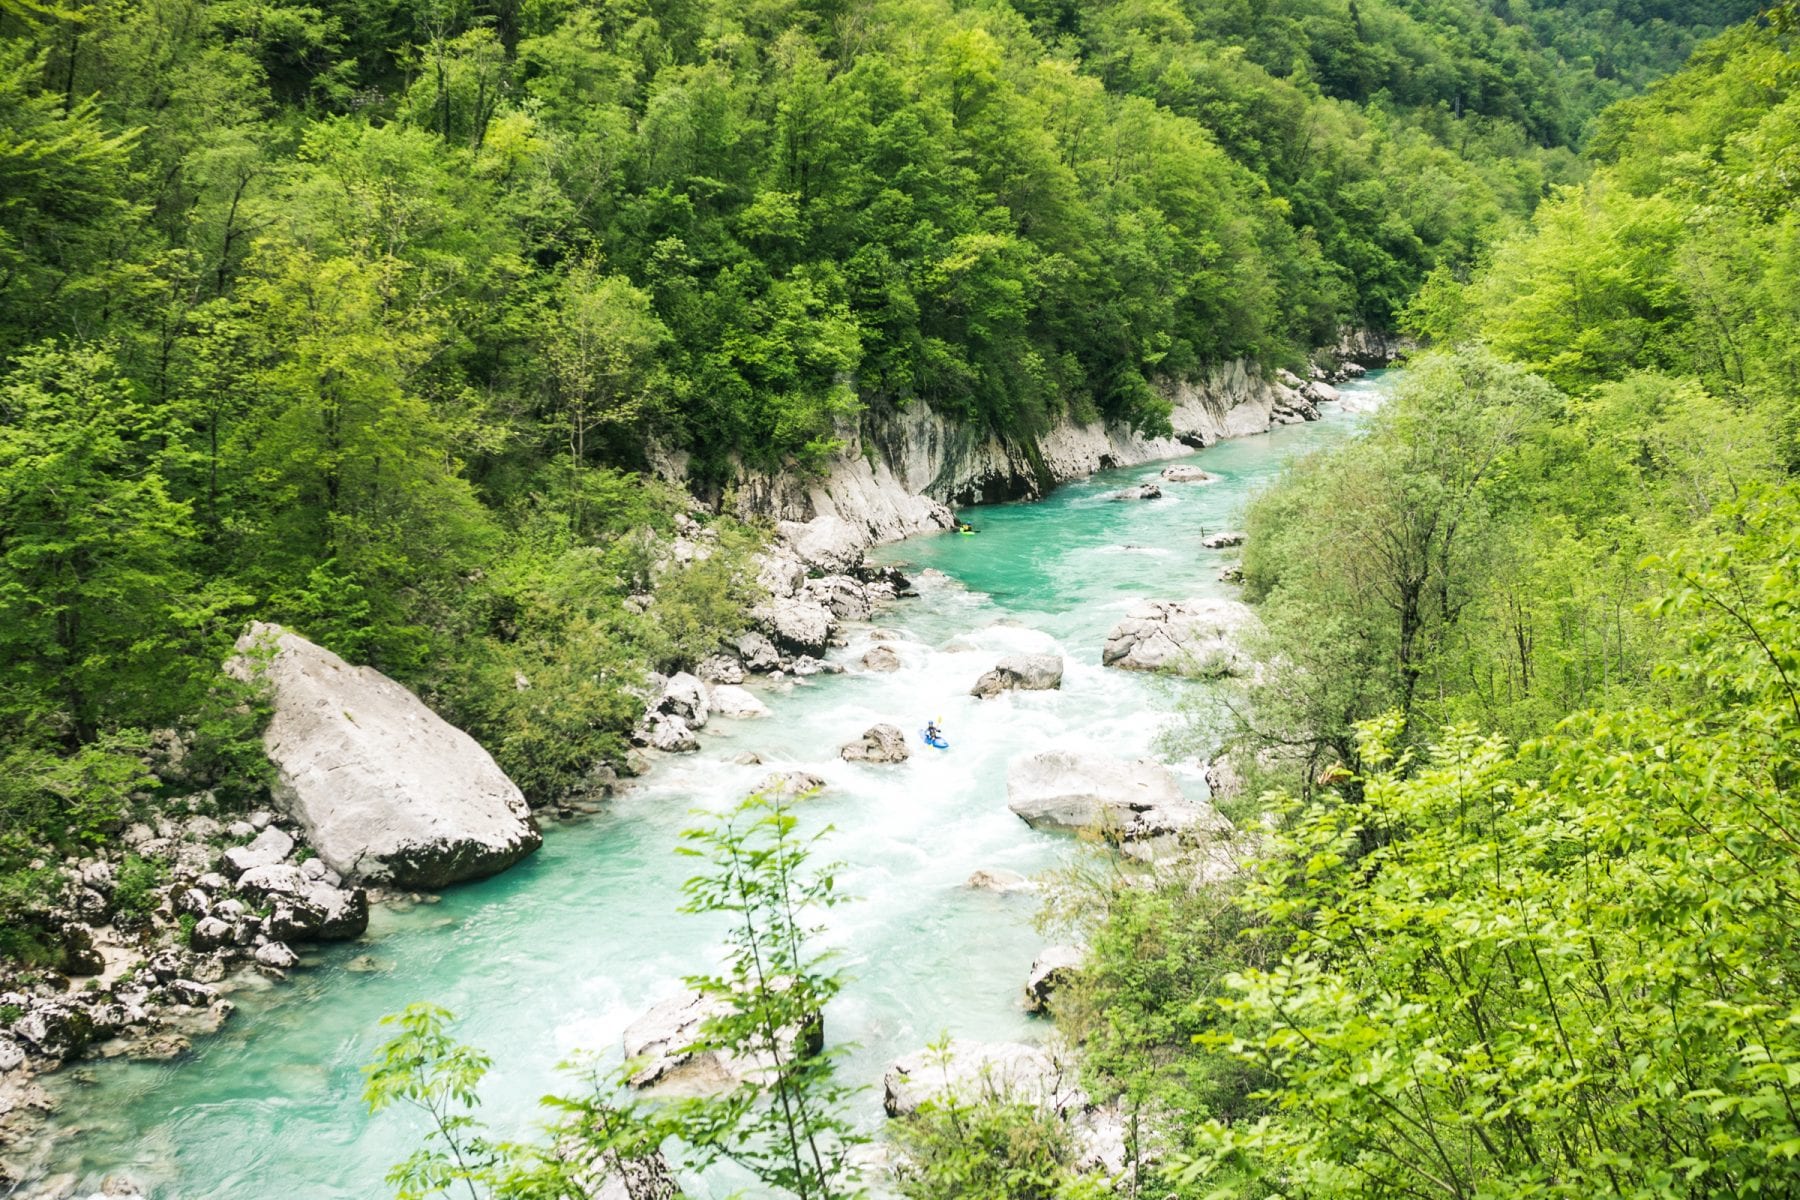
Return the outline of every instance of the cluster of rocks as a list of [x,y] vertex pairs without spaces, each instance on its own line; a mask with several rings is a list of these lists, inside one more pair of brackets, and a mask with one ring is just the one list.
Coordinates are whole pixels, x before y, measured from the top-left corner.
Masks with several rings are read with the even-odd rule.
[[1322,403],[1340,403],[1344,397],[1333,384],[1361,376],[1366,373],[1365,368],[1355,362],[1344,360],[1329,368],[1314,364],[1308,369],[1308,377],[1304,379],[1285,369],[1276,371],[1275,400],[1272,416],[1277,423],[1290,424],[1319,419],[1318,405]]
[[696,673],[681,672],[668,677],[652,673],[647,680],[648,699],[644,713],[633,735],[637,744],[669,753],[691,752],[700,748],[697,733],[715,716],[733,720],[759,719],[771,715],[768,706],[740,683],[745,677],[741,661],[727,654],[716,654],[700,663]]
[[1186,601],[1144,601],[1133,607],[1107,637],[1102,653],[1102,664],[1127,670],[1172,672],[1205,678],[1246,675],[1254,666],[1242,646],[1243,637],[1257,625],[1253,611],[1242,602],[1213,599],[1198,599]]
[[[768,714],[767,706],[742,685],[751,674],[777,679],[841,673],[844,668],[823,658],[832,646],[845,644],[842,623],[869,620],[878,605],[913,592],[910,582],[898,569],[872,566],[865,562],[866,533],[838,517],[826,515],[805,523],[780,522],[775,543],[760,557],[756,582],[768,597],[751,611],[754,624],[688,671],[669,677],[650,675],[643,692],[646,710],[632,737],[637,745],[672,754],[698,750],[698,733],[714,715],[746,720]],[[898,656],[888,647],[870,651],[869,670],[898,670]]]
[[239,968],[253,968],[277,977],[298,963],[297,944],[358,936],[368,925],[368,896],[319,859],[307,856],[293,832],[268,811],[229,821],[218,819],[213,796],[205,792],[169,805],[165,814],[125,828],[113,856],[66,859],[57,872],[56,899],[45,915],[48,935],[62,951],[54,970],[15,968],[0,988],[0,1141],[26,1135],[51,1105],[32,1077],[90,1052],[166,1059],[187,1050],[192,1036],[216,1030],[232,1013],[227,975]]

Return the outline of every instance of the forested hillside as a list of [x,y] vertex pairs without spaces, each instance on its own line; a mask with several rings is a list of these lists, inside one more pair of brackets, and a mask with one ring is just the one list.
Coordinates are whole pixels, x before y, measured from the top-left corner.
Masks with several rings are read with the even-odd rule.
[[247,618],[278,620],[421,687],[540,799],[622,750],[641,670],[691,661],[740,618],[749,533],[719,522],[720,553],[702,563],[664,564],[656,546],[688,499],[628,472],[677,455],[697,493],[714,499],[744,465],[806,471],[864,405],[928,404],[1021,440],[1065,413],[1158,428],[1168,410],[1157,385],[1228,357],[1293,363],[1346,327],[1388,328],[1430,271],[1466,272],[1487,236],[1529,213],[1548,185],[1573,178],[1588,112],[1748,5],[1597,11],[1401,1],[973,6],[921,0],[847,4],[302,4],[193,0],[75,6],[7,0],[0,21],[0,644],[6,858],[22,863],[44,844],[105,837],[129,796],[154,792],[135,764],[148,730],[191,726],[222,803],[260,787],[250,713],[215,668]]

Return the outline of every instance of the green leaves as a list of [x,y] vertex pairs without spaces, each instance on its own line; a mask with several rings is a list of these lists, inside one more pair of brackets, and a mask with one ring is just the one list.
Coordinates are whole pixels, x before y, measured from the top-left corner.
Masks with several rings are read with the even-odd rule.
[[836,891],[832,866],[809,870],[810,853],[824,833],[803,840],[781,794],[755,794],[709,825],[684,831],[681,854],[705,860],[708,868],[684,882],[685,912],[729,914],[726,973],[692,978],[687,982],[725,1010],[705,1022],[698,1048],[720,1051],[750,1065],[742,1082],[724,1099],[694,1106],[695,1123],[689,1131],[703,1164],[723,1154],[748,1169],[767,1185],[808,1200],[862,1195],[848,1151],[864,1140],[842,1113],[854,1090],[835,1081],[835,1061],[844,1048],[825,1046],[826,1005],[843,989],[844,977],[830,968],[831,952],[816,949],[818,913],[847,899]]
[[[1792,486],[1762,498],[1732,520],[1738,533],[1698,554],[1674,609],[1690,606],[1698,669],[1710,686],[1680,708],[1583,716],[1517,751],[1468,729],[1448,731],[1418,768],[1384,767],[1364,777],[1355,803],[1333,796],[1310,803],[1271,844],[1268,866],[1245,891],[1244,905],[1289,941],[1280,965],[1238,972],[1223,1006],[1233,1023],[1206,1043],[1269,1074],[1270,1122],[1254,1131],[1207,1130],[1190,1176],[1279,1179],[1366,1179],[1379,1191],[1421,1189],[1455,1195],[1589,1195],[1595,1183],[1631,1195],[1774,1195],[1794,1186],[1791,1143],[1800,1124],[1790,1098],[1800,1071],[1791,927],[1800,914],[1800,850],[1788,830],[1800,719],[1777,665],[1793,654],[1791,621],[1767,635],[1758,619],[1788,603],[1800,580],[1800,551],[1791,536],[1800,495]],[[1766,589],[1725,596],[1724,563]]]

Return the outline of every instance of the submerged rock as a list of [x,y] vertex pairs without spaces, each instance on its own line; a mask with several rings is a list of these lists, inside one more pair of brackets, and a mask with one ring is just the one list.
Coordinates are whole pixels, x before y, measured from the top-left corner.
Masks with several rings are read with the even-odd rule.
[[431,888],[499,872],[539,847],[542,839],[521,793],[476,741],[438,717],[408,690],[371,668],[351,666],[334,654],[278,626],[256,623],[240,638],[229,669],[241,678],[267,681],[274,711],[264,737],[265,749],[277,769],[276,794],[301,825],[317,854],[344,877]]
[[905,761],[911,756],[904,733],[897,727],[886,723],[873,726],[864,733],[859,740],[844,745],[840,750],[840,757],[848,762],[897,763]]
[[1037,887],[1034,882],[1019,872],[1003,868],[982,868],[973,872],[964,883],[966,887],[973,890],[983,890],[1003,894],[1037,891]]
[[1035,829],[1096,832],[1121,843],[1165,837],[1217,822],[1209,807],[1183,797],[1175,777],[1163,766],[1144,760],[1128,761],[1097,754],[1066,751],[1050,751],[1017,758],[1008,767],[1007,783],[1008,807]]
[[1241,634],[1256,622],[1250,607],[1235,601],[1203,599],[1181,602],[1148,600],[1134,607],[1108,635],[1102,654],[1102,664],[1130,670],[1167,671],[1210,678],[1248,673],[1252,664],[1236,643]]
[[1002,657],[993,669],[983,674],[971,689],[971,694],[979,697],[990,698],[1009,690],[1050,690],[1060,688],[1064,667],[1062,656],[1045,654],[1020,654]]
[[887,645],[878,644],[865,653],[861,661],[866,670],[880,672],[892,672],[900,670],[903,664],[897,652]]
[[1126,501],[1159,499],[1163,496],[1159,485],[1152,483],[1146,483],[1126,488],[1111,494],[1109,499],[1116,501]]

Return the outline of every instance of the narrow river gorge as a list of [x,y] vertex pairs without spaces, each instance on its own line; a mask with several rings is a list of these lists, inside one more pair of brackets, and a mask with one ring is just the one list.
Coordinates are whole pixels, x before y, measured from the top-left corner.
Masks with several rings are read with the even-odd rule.
[[[1297,456],[1355,435],[1363,409],[1394,380],[1391,372],[1344,385],[1346,404],[1326,406],[1322,420],[1212,447],[1192,460],[1223,478],[1216,485],[1166,484],[1162,500],[1118,504],[1107,493],[1156,475],[1162,463],[1106,472],[1033,503],[964,510],[979,535],[923,537],[879,549],[876,558],[909,565],[922,593],[880,612],[833,656],[854,665],[880,631],[904,662],[893,674],[851,672],[760,690],[774,714],[764,721],[713,721],[699,753],[665,760],[600,815],[553,828],[541,852],[500,877],[447,891],[439,902],[379,910],[362,942],[323,951],[287,984],[246,983],[226,1028],[172,1063],[80,1063],[49,1081],[61,1102],[55,1166],[92,1190],[107,1171],[129,1173],[160,1199],[205,1200],[302,1194],[313,1200],[378,1198],[386,1168],[412,1150],[420,1130],[407,1113],[366,1114],[360,1072],[381,1039],[379,1017],[426,998],[458,1013],[457,1034],[493,1055],[483,1113],[500,1134],[528,1135],[540,1094],[559,1088],[558,1064],[585,1049],[616,1056],[623,1027],[717,957],[719,928],[678,911],[687,864],[673,850],[694,809],[722,810],[773,770],[808,769],[830,785],[800,811],[804,828],[834,827],[824,853],[845,863],[839,886],[856,899],[831,913],[829,936],[854,981],[827,1017],[827,1037],[856,1047],[843,1064],[852,1083],[873,1085],[858,1098],[858,1120],[880,1122],[883,1065],[948,1031],[958,1037],[1037,1041],[1052,1028],[1024,1014],[1020,988],[1044,937],[1033,929],[1034,897],[969,890],[964,880],[979,867],[1042,873],[1077,853],[1069,839],[1031,830],[1006,808],[1005,765],[1017,755],[1055,747],[1089,748],[1124,757],[1158,755],[1183,685],[1099,666],[1104,635],[1136,599],[1231,595],[1218,573],[1238,552],[1200,549],[1201,536],[1238,524],[1247,498]],[[948,753],[921,749],[902,766],[845,764],[836,749],[878,720],[912,731],[935,716],[953,743]],[[999,653],[1053,651],[1067,660],[1062,690],[975,700],[968,689]],[[1186,790],[1206,792],[1197,762],[1175,763]],[[733,762],[753,750],[764,765]]]

